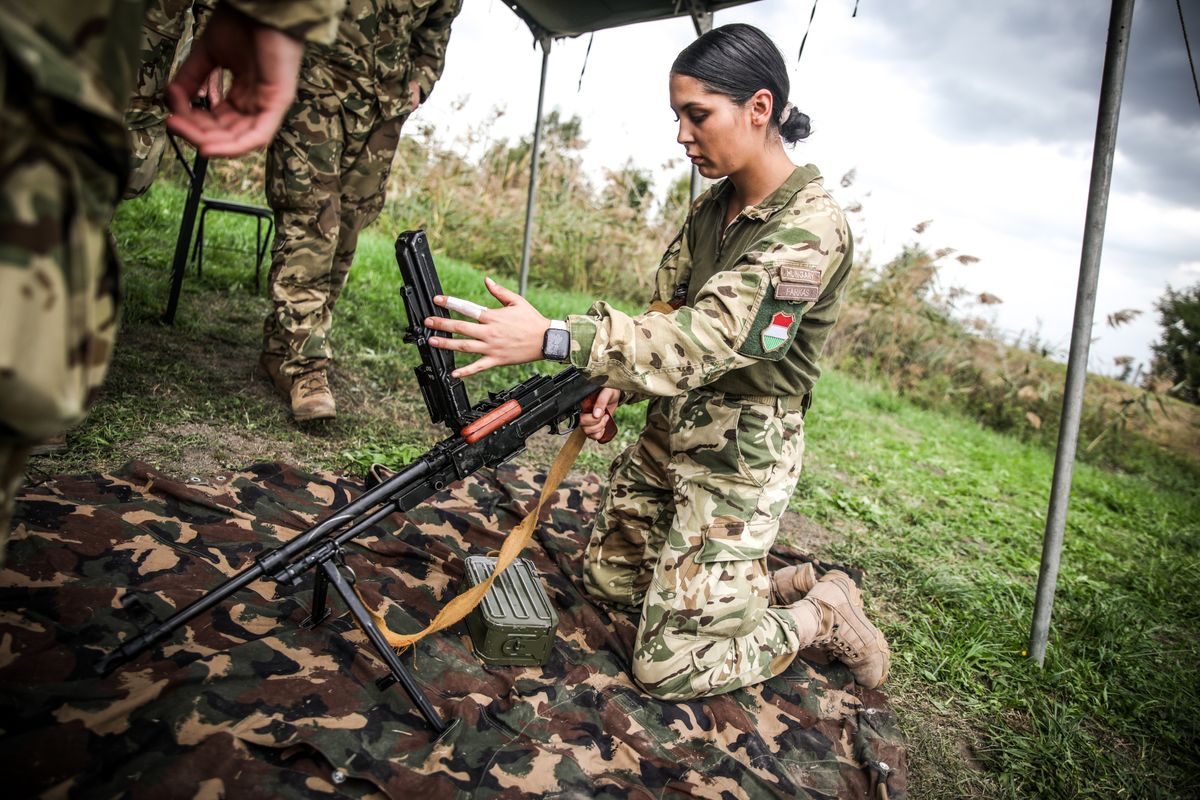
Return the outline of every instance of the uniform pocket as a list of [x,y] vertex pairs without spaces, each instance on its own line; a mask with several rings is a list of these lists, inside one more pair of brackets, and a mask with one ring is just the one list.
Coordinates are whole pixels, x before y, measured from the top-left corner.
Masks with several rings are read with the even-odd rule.
[[738,436],[740,405],[726,400],[723,395],[704,392],[691,392],[681,400],[678,415],[672,422],[670,441],[672,453],[679,457],[679,461],[687,463],[684,469],[689,475],[704,476],[705,481],[713,480],[735,484],[753,483],[753,478],[747,470],[739,451]]
[[777,530],[777,521],[764,521],[747,524],[739,522],[715,522],[704,528],[701,548],[695,559],[705,579],[702,595],[704,600],[699,606],[701,611],[696,620],[697,634],[718,639],[745,636],[757,629],[769,603],[769,579],[766,556]]
[[695,558],[696,563],[709,563],[765,559],[777,531],[778,520],[748,523],[740,521],[714,522],[703,528],[701,547]]
[[742,403],[737,413],[736,434],[737,455],[740,469],[756,486],[763,487],[771,481],[784,456],[784,430],[782,418],[771,405]]

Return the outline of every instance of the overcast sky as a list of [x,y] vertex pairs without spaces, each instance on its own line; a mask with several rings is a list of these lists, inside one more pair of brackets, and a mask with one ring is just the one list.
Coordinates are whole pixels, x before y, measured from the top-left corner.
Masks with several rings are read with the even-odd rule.
[[[793,161],[816,163],[841,202],[862,201],[864,210],[854,223],[877,262],[889,259],[907,242],[952,247],[982,260],[966,268],[951,261],[944,272],[947,283],[998,295],[1004,302],[987,310],[1010,336],[1036,331],[1065,354],[1069,344],[1110,3],[1100,1],[1053,3],[1042,0],[859,0],[857,18],[851,18],[854,0],[821,1],[801,61],[796,58],[812,9],[811,0],[762,0],[716,14],[715,23],[746,22],[760,26],[778,43],[791,69],[791,101],[813,118],[814,134],[792,152]],[[1136,5],[1097,301],[1091,369],[1112,375],[1115,356],[1130,355],[1145,362],[1159,329],[1153,303],[1169,284],[1178,289],[1200,282],[1200,113],[1174,0],[1142,0]],[[588,36],[553,43],[546,106],[582,117],[588,171],[597,176],[629,159],[667,179],[685,170],[666,89],[670,63],[695,35],[690,19],[680,18],[595,33],[584,71]],[[524,25],[500,0],[468,0],[452,34],[444,78],[420,116],[447,133],[487,118],[496,106],[506,110],[493,132],[509,139],[530,134],[535,114],[541,56]],[[1200,0],[1185,0],[1183,6],[1194,58],[1200,60]],[[1145,312],[1133,324],[1114,330],[1104,325],[1104,316],[1127,307]],[[855,168],[856,184],[843,190],[837,179]],[[912,232],[915,223],[934,220],[922,236]]]

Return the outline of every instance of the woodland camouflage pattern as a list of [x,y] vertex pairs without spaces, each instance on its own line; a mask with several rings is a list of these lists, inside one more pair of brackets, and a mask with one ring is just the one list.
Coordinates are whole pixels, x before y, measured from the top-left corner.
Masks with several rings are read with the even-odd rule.
[[802,400],[820,373],[815,364],[838,310],[852,260],[850,232],[840,209],[824,190],[815,166],[797,167],[779,189],[722,228],[731,185],[723,180],[699,197],[659,267],[653,301],[675,300],[679,308],[630,317],[601,301],[585,316],[570,317],[573,364],[636,398],[652,395],[640,439],[615,461],[587,552],[588,589],[596,596],[643,610],[632,663],[635,677],[655,697],[684,699],[737,689],[780,674],[807,644],[787,610],[768,608],[770,595],[766,558],[800,473],[804,442]]
[[335,43],[307,48],[297,96],[268,152],[266,194],[275,215],[276,230],[269,284],[274,307],[264,322],[263,351],[282,360],[281,373],[292,377],[327,367],[333,353],[329,341],[333,312],[352,264],[360,231],[377,218],[384,204],[387,180],[404,120],[413,108],[408,84],[416,80],[425,99],[443,70],[451,23],[461,7],[461,0],[350,0],[341,18]]
[[[136,69],[146,3],[133,0],[38,0],[0,3],[0,442],[0,476],[21,470],[25,444],[57,435],[82,419],[105,375],[116,335],[120,267],[107,228],[128,173],[128,147],[123,117]],[[318,38],[332,34],[331,22],[342,0],[226,0],[242,12],[299,36]],[[0,480],[0,564],[12,499],[8,480]]]
[[[57,477],[23,490],[8,568],[0,574],[0,752],[8,796],[57,795],[146,798],[326,796],[411,798],[574,797],[879,798],[882,779],[892,800],[905,797],[905,750],[883,694],[854,686],[848,669],[796,660],[783,674],[758,685],[703,700],[674,703],[647,698],[628,675],[636,618],[586,598],[578,563],[599,492],[596,476],[568,477],[550,503],[537,536],[523,554],[536,564],[560,617],[556,643],[546,667],[484,667],[472,654],[463,628],[428,637],[405,660],[443,718],[459,724],[437,743],[402,691],[373,687],[384,668],[335,598],[332,618],[313,631],[301,628],[311,590],[257,582],[107,678],[96,678],[90,665],[146,620],[120,602],[131,590],[160,617],[177,609],[363,490],[356,480],[269,464],[202,482],[179,482],[136,462],[114,476]],[[464,556],[495,550],[532,504],[544,475],[506,467],[462,481],[348,547],[347,561],[369,606],[387,609],[390,628],[411,631],[424,626],[461,584]]]

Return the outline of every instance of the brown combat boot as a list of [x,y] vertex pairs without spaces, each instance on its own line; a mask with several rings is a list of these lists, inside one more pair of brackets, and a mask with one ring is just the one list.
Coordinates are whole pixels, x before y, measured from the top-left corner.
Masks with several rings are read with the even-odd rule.
[[270,379],[277,390],[286,398],[290,398],[293,379],[282,372],[283,357],[272,353],[264,352],[260,354],[259,365],[263,373]]
[[770,605],[775,606],[789,606],[803,599],[818,581],[813,564],[809,561],[799,564],[791,565],[775,571],[770,574]]
[[786,608],[797,623],[803,647],[817,645],[849,667],[858,683],[868,688],[877,688],[886,680],[890,666],[890,650],[884,635],[866,618],[859,589],[848,575],[833,569],[822,577],[804,599]]
[[290,393],[291,409],[294,419],[298,422],[304,422],[325,419],[333,419],[336,415],[336,405],[328,383],[327,372],[323,369],[318,369],[296,376],[292,383]]

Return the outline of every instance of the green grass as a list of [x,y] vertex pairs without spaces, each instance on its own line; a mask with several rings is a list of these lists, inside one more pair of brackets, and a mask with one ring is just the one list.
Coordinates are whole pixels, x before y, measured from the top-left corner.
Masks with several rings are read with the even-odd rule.
[[[255,375],[263,318],[270,307],[265,295],[266,263],[260,292],[254,293],[254,223],[230,214],[210,214],[206,223],[206,253],[202,278],[189,264],[174,326],[159,323],[169,289],[170,268],[185,189],[168,181],[160,181],[144,196],[119,207],[113,229],[124,264],[124,309],[120,343],[100,400],[83,424],[70,434],[68,453],[36,462],[44,471],[82,471],[114,468],[135,457],[174,472],[245,466],[250,460],[284,458],[308,468],[362,471],[373,461],[400,467],[449,433],[444,427],[431,425],[411,371],[420,362],[416,349],[401,342],[407,325],[392,233],[404,227],[386,218],[362,235],[354,269],[339,304],[333,338],[336,361],[333,380],[340,412],[337,420],[298,428],[265,379]],[[495,306],[483,284],[483,272],[440,253],[434,254],[445,291]],[[590,301],[579,295],[534,285],[527,294],[545,313],[558,316],[585,310]],[[582,463],[599,470],[634,436],[638,409],[619,409],[623,437],[604,447],[590,448]],[[494,369],[468,383],[472,399],[512,385],[534,372],[529,366]],[[532,443],[531,458],[538,458],[558,445],[548,434]]]
[[[821,379],[807,425],[806,465],[791,508],[827,529],[819,542],[795,542],[821,556],[865,568],[870,607],[891,640],[895,657],[888,692],[909,739],[911,797],[1187,797],[1200,795],[1197,720],[1200,716],[1200,476],[1179,459],[1142,452],[1138,471],[1119,473],[1081,464],[1076,470],[1046,667],[1038,669],[1025,655],[1054,455],[1038,443],[996,433],[957,413],[914,404],[879,386],[832,371]],[[253,375],[266,299],[254,294],[250,254],[210,248],[202,280],[189,273],[175,328],[158,324],[183,191],[167,183],[119,209],[115,230],[127,267],[125,320],[109,382],[91,416],[71,437],[68,453],[34,462],[44,472],[107,470],[138,457],[175,473],[195,474],[279,458],[310,468],[359,470],[373,460],[400,466],[446,434],[430,425],[412,375],[417,353],[401,341],[405,321],[391,235],[400,225],[385,220],[364,234],[352,278],[339,305],[334,333],[339,418],[334,423],[298,429],[264,380]],[[436,256],[445,291],[487,303],[480,270],[440,254]],[[641,408],[621,409],[619,442],[585,449],[583,467],[600,470],[636,432]],[[535,305],[553,316],[584,310],[592,298],[534,285],[529,293]],[[251,249],[252,225],[233,218],[212,217],[208,244]],[[473,397],[529,375],[530,368],[507,368],[470,382]],[[524,457],[547,465],[557,442],[545,436]]]
[[922,763],[919,749],[912,765],[923,797],[970,789],[981,796],[1189,796],[1197,785],[1192,769],[1200,760],[1198,741],[1200,630],[1200,487],[1193,473],[1186,489],[1179,475],[1167,489],[1159,479],[1076,466],[1048,654],[1042,670],[1025,658],[1053,465],[1053,454],[1030,443],[989,431],[964,417],[916,407],[879,388],[832,373],[824,377],[808,426],[808,460],[792,508],[844,534],[823,555],[864,567],[896,656],[891,693],[901,707],[918,713],[901,717],[911,737],[945,747],[925,725],[930,712],[971,722],[974,754],[987,772],[963,768],[954,773],[955,789],[939,788],[947,765]]

